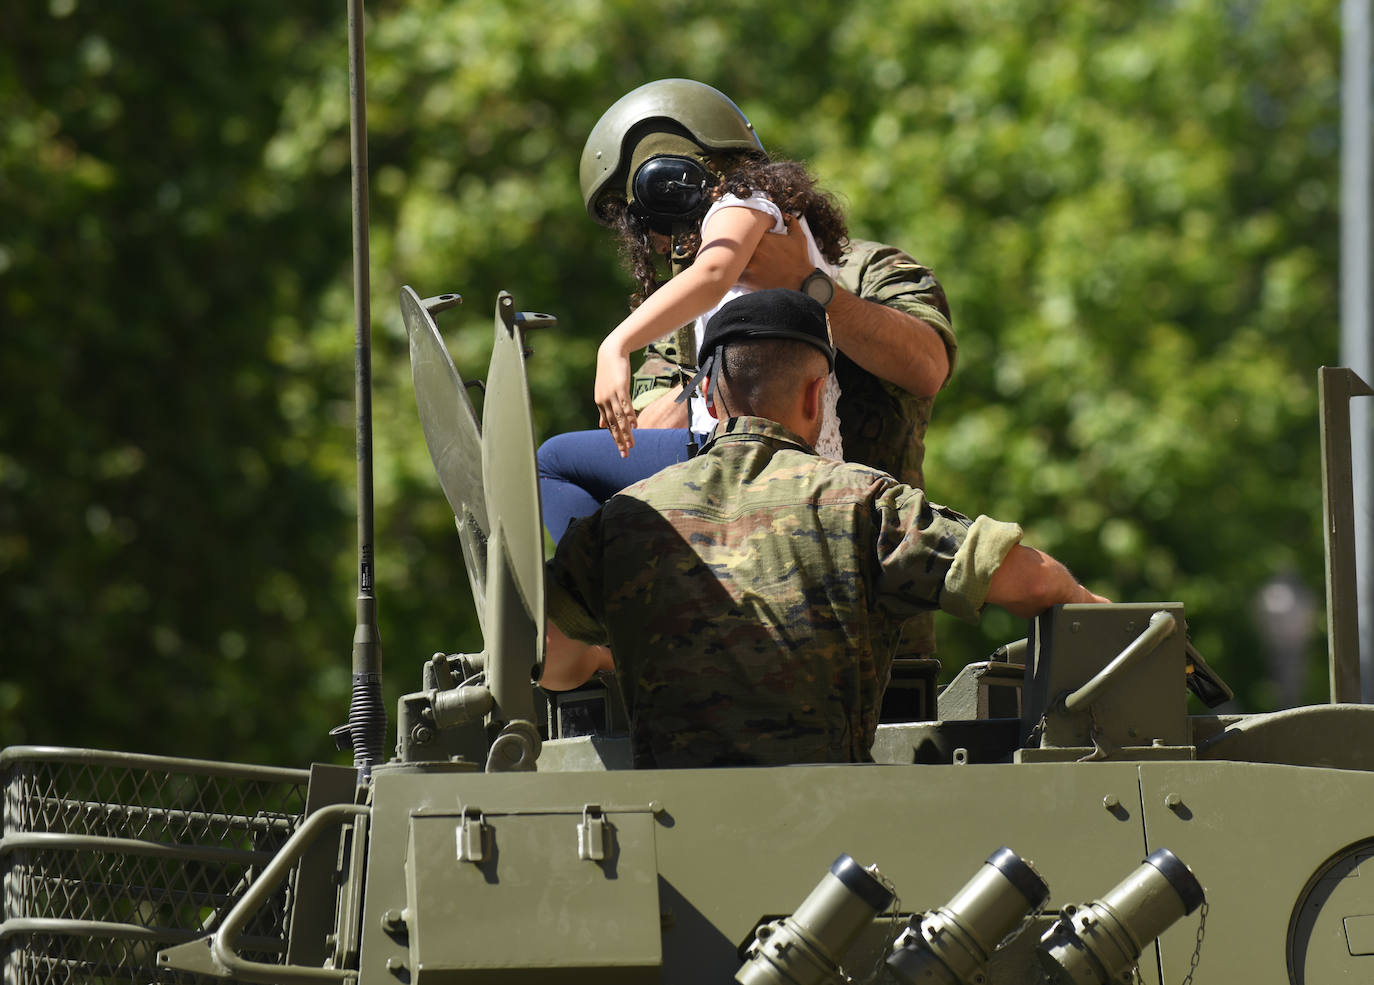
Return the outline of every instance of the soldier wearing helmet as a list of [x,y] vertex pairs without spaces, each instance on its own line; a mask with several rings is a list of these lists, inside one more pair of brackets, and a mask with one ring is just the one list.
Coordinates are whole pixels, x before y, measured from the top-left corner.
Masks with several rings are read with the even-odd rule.
[[[896,248],[854,239],[830,277],[820,275],[799,223],[790,220],[785,235],[763,235],[740,279],[748,288],[800,288],[828,305],[837,350],[838,426],[846,459],[878,468],[915,487],[923,484],[924,435],[935,395],[953,370],[956,348],[944,292],[929,270]],[[593,128],[580,159],[580,185],[589,216],[605,226],[621,215],[637,215],[671,243],[675,274],[691,260],[683,242],[700,216],[694,198],[707,181],[738,161],[767,157],[761,141],[740,108],[720,91],[696,81],[669,78],[641,86],[614,103]],[[588,514],[619,489],[687,456],[685,406],[671,399],[695,370],[695,344],[681,331],[653,345],[635,378],[633,409],[639,413],[634,452],[621,461],[610,438],[603,434],[594,456],[576,435],[557,436],[539,450],[546,525],[557,540],[571,518]],[[902,648],[905,653],[928,653],[934,650],[933,623],[928,616],[916,620]]]

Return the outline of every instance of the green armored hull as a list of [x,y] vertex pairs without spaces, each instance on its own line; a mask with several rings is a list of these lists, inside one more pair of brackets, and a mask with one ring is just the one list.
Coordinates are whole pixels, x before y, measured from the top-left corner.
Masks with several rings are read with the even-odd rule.
[[[1365,771],[1216,761],[1107,762],[1093,763],[820,766],[722,770],[485,773],[460,765],[395,763],[376,768],[365,807],[342,812],[300,841],[305,861],[288,860],[289,895],[274,886],[263,904],[250,903],[230,939],[209,937],[165,951],[161,964],[180,980],[423,982],[683,982],[732,980],[758,927],[793,911],[841,853],[878,867],[897,893],[893,909],[870,920],[838,965],[861,982],[881,964],[910,917],[944,907],[988,855],[1004,843],[1035,864],[1051,896],[985,964],[986,983],[1043,981],[1034,952],[1064,906],[1097,900],[1151,852],[1166,846],[1187,862],[1207,891],[1206,923],[1194,912],[1145,947],[1138,969],[1144,982],[1180,982],[1200,957],[1196,981],[1307,982],[1363,981],[1374,955],[1373,837],[1367,808],[1374,800],[1374,777]],[[212,864],[186,856],[112,891],[132,912],[71,927],[24,906],[54,906],[49,876],[62,858],[86,860],[78,890],[92,896],[121,881],[142,849],[131,840],[101,848],[57,835],[42,845],[7,829],[6,982],[151,980],[153,947],[224,925],[207,898],[178,917],[210,914],[206,926],[138,927],[137,893],[153,893],[144,908],[166,907],[175,885],[154,893],[155,872],[211,871]],[[596,759],[593,738],[549,742],[550,758]],[[316,769],[315,784],[352,792],[352,770]],[[916,738],[912,727],[883,726],[895,743]],[[220,887],[226,910],[243,885]],[[280,907],[292,901],[298,938]],[[350,825],[341,857],[338,821]],[[261,879],[262,852],[248,870]]]

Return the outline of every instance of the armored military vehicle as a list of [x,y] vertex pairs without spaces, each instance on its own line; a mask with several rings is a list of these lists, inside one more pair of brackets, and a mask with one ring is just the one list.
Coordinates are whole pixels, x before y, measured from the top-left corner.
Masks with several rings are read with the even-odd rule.
[[1322,370],[1332,642],[1332,703],[1257,715],[1188,715],[1187,689],[1214,705],[1230,693],[1190,644],[1181,602],[1056,607],[1030,623],[1025,638],[967,666],[937,694],[929,666],[895,670],[891,720],[880,725],[872,764],[659,771],[630,770],[623,709],[612,684],[545,696],[530,684],[542,655],[542,540],[525,364],[525,332],[552,320],[499,297],[480,417],[433,317],[458,299],[401,294],[421,422],[456,528],[486,640],[480,654],[437,654],[423,665],[420,689],[399,699],[394,756],[355,768],[315,765],[308,772],[40,747],[5,750],[3,967],[6,985],[54,982],[661,982],[824,983],[845,981],[1023,983],[1236,981],[1310,984],[1366,980],[1374,969],[1374,709],[1355,703],[1347,400],[1368,389],[1348,370]]
[[[631,769],[624,711],[612,681],[553,696],[534,688],[543,649],[543,550],[525,361],[525,333],[553,320],[497,299],[493,352],[476,405],[434,320],[459,298],[401,293],[421,425],[455,523],[485,642],[479,654],[437,653],[422,666],[419,689],[399,698],[394,754],[383,757],[387,723],[379,693],[371,577],[370,436],[359,430],[359,587],[352,709],[337,738],[355,751],[355,765],[284,769],[76,749],[24,747],[0,751],[4,786],[0,960],[5,985],[244,982],[385,985],[741,982],[745,985],[817,985],[854,981],[988,985],[1205,982],[1314,985],[1374,979],[1374,709],[1358,704],[1348,400],[1372,391],[1349,370],[1321,370],[1331,703],[1259,715],[1188,714],[1187,691],[1215,709],[1230,693],[1190,644],[1182,602],[1055,607],[988,659],[971,661],[939,693],[931,661],[895,666],[870,764],[660,771]],[[350,33],[355,67],[355,189],[366,187],[357,24],[362,3],[350,0]],[[355,201],[355,281],[366,286],[366,196]],[[370,407],[367,348],[359,348],[360,422]],[[359,326],[369,322],[365,288],[359,291]]]

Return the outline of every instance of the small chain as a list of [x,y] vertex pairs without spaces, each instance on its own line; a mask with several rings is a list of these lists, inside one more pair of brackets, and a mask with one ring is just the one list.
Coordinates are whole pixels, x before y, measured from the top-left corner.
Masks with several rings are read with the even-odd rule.
[[1196,945],[1190,961],[1190,970],[1181,985],[1192,985],[1194,975],[1200,962],[1200,954],[1204,939],[1207,916],[1210,908],[1208,902],[1204,900],[1200,911],[1200,920],[1196,938]]
[[[900,923],[901,901],[895,885],[873,866],[865,870],[877,879],[891,895],[889,926],[885,945],[880,951],[873,967],[863,981],[864,985],[869,985],[876,981],[893,949],[897,935],[897,929]],[[841,975],[848,981],[854,981],[842,972]]]
[[1042,901],[1034,906],[1026,915],[1020,924],[1005,936],[996,946],[995,950],[1005,947],[1024,933],[1037,917],[1041,915],[1049,900],[1048,894]]
[[[1210,908],[1208,903],[1204,900],[1201,907],[1199,925],[1196,936],[1196,944],[1190,960],[1190,969],[1180,985],[1192,985],[1195,973],[1200,962],[1200,954],[1204,939],[1207,916]],[[1144,985],[1138,962],[1133,968],[1133,980],[1136,985]]]

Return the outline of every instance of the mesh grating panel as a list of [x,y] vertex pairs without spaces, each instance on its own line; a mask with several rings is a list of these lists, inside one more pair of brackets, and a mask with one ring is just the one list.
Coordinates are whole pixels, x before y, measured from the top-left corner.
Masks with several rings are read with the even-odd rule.
[[[309,772],[83,750],[17,747],[0,753],[5,793],[0,854],[4,862],[3,911],[0,939],[4,985],[73,983],[145,985],[153,981],[196,983],[215,980],[156,969],[157,950],[208,933],[296,828],[303,814]],[[283,962],[294,877],[281,888],[246,928],[239,947],[243,957],[258,961]]]

